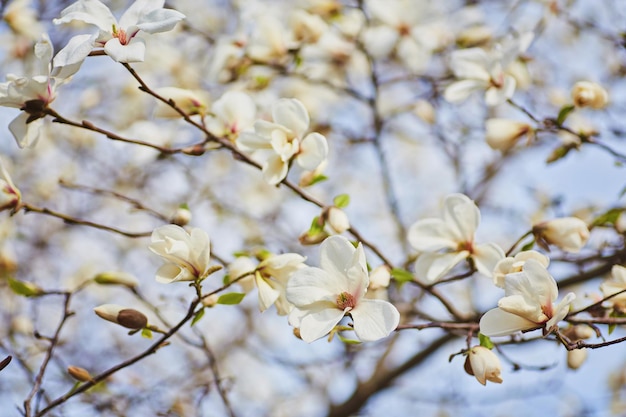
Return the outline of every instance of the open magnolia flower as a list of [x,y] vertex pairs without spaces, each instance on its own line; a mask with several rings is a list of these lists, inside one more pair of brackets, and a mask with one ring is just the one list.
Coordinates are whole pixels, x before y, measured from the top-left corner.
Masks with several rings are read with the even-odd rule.
[[36,60],[32,75],[28,77],[22,77],[11,74],[7,75],[8,82],[0,83],[0,106],[17,108],[23,111],[9,124],[9,129],[16,140],[19,147],[21,148],[34,146],[39,139],[40,131],[45,115],[44,109],[56,98],[56,88],[64,82],[79,69],[82,61],[66,66],[57,64],[57,57],[52,66],[53,48],[48,35],[43,35],[41,40],[35,45],[34,52]]
[[245,129],[252,127],[256,116],[256,105],[253,99],[246,93],[239,91],[228,91],[212,104],[211,113],[213,117],[209,120],[207,125],[210,132],[219,137],[226,137],[233,140]]
[[449,85],[444,92],[445,99],[451,102],[458,102],[464,100],[475,91],[485,91],[485,100],[487,105],[492,106],[499,104],[512,97],[516,87],[516,79],[507,70],[514,60],[528,48],[534,37],[532,33],[527,33],[516,39],[507,39],[501,44],[495,45],[490,51],[479,48],[471,48],[454,51],[451,57],[451,68],[454,74],[459,80]]
[[294,159],[303,169],[314,170],[326,159],[328,152],[328,145],[325,137],[318,133],[305,134],[309,127],[310,120],[307,110],[299,100],[293,99],[281,99],[274,104],[272,110],[273,122],[259,120],[254,123],[255,133],[242,132],[237,140],[237,145],[243,150],[251,153],[253,158],[261,164],[264,177],[268,183],[274,185],[279,183],[286,177],[290,163]]
[[519,331],[531,330],[538,328],[543,328],[544,335],[548,334],[558,327],[558,322],[567,316],[570,305],[575,298],[575,293],[568,293],[558,304],[554,304],[558,295],[558,288],[554,279],[540,262],[534,259],[528,259],[524,264],[521,272],[505,275],[504,281],[505,297],[499,300],[497,308],[491,310],[484,314],[480,321],[480,332],[488,337],[509,335]]
[[169,283],[179,281],[192,281],[206,277],[209,272],[210,250],[210,242],[208,234],[201,229],[193,228],[189,234],[182,227],[175,225],[165,225],[154,230],[151,237],[152,242],[149,247],[150,250],[165,259],[167,263],[160,267],[156,274],[156,281],[163,283]]
[[364,250],[360,243],[356,248],[343,236],[333,236],[326,239],[321,245],[320,268],[312,267],[301,268],[295,272],[287,284],[287,300],[295,306],[289,316],[290,323],[299,329],[301,338],[307,342],[311,342],[327,334],[347,315],[351,316],[354,324],[354,330],[358,338],[363,341],[373,341],[388,336],[399,324],[399,311],[387,301],[364,298],[369,283],[369,279]]
[[526,251],[523,251],[517,254],[513,257],[507,257],[499,261],[496,265],[493,272],[494,284],[503,289],[505,285],[505,276],[512,273],[521,272],[523,267],[524,263],[530,259],[533,259],[539,262],[544,268],[548,267],[550,261],[548,257],[534,250],[530,250]]
[[76,20],[94,25],[99,28],[99,33],[92,35],[79,35],[73,38],[74,46],[67,55],[68,63],[76,59],[83,60],[91,51],[93,47],[103,47],[106,54],[116,61],[125,63],[132,62],[140,62],[144,60],[145,46],[143,39],[136,37],[139,31],[151,34],[164,32],[172,30],[177,23],[186,17],[178,11],[163,8],[164,0],[138,0],[133,3],[122,16],[118,22],[108,7],[98,0],[80,0],[61,11],[61,17],[52,21],[56,24],[66,23]]
[[465,259],[472,259],[474,265],[479,273],[490,277],[495,266],[504,256],[503,249],[492,243],[476,245],[474,241],[474,235],[480,221],[480,211],[473,201],[463,194],[452,194],[447,196],[444,203],[443,218],[431,218],[418,221],[410,227],[408,234],[408,240],[415,249],[422,252],[415,263],[415,272],[418,278],[427,283],[432,283],[438,280],[460,262]]

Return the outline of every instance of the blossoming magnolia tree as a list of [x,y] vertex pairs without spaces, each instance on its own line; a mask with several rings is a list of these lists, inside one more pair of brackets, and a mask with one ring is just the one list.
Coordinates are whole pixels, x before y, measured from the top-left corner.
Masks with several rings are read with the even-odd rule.
[[626,319],[626,229],[623,76],[625,67],[623,12],[616,3],[585,0],[539,0],[523,2],[388,0],[221,1],[217,0],[51,1],[8,0],[0,2],[2,48],[0,175],[0,414],[8,416],[213,416],[488,415],[623,415],[626,410],[626,369],[622,352]]

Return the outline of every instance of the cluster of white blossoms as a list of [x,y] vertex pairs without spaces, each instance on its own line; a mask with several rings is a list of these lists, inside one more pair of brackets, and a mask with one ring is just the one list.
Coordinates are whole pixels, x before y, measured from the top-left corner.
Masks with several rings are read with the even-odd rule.
[[299,100],[293,99],[280,99],[272,106],[272,114],[273,122],[259,120],[254,123],[254,132],[241,132],[236,142],[239,148],[250,153],[252,158],[261,165],[264,178],[270,184],[274,185],[280,183],[287,175],[290,164],[294,160],[303,168],[307,170],[314,170],[327,159],[328,151],[327,139],[321,134],[314,132],[307,134],[310,122],[307,110]]

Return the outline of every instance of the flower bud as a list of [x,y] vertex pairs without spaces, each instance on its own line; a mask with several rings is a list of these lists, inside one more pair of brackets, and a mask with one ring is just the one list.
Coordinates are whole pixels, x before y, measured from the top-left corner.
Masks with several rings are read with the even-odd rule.
[[594,109],[601,109],[605,107],[608,102],[608,93],[603,87],[595,83],[587,81],[580,81],[575,84],[572,89],[571,94],[574,104],[578,107],[590,107]]
[[191,211],[187,207],[181,206],[175,212],[171,219],[171,223],[182,227],[188,224],[191,220],[192,216]]
[[139,285],[138,279],[132,275],[128,273],[122,272],[104,272],[95,276],[93,279],[95,282],[101,285],[120,285],[125,286],[129,288],[133,288]]
[[83,382],[87,382],[92,380],[92,376],[90,375],[88,371],[83,368],[75,366],[68,366],[67,371],[72,377],[78,381]]
[[202,304],[206,307],[211,308],[215,306],[216,305],[219,298],[220,297],[216,294],[215,294],[210,295],[210,296],[202,298]]
[[492,37],[492,30],[486,26],[474,26],[461,31],[457,36],[456,41],[459,46],[463,48],[468,48],[483,45],[490,41]]
[[580,251],[587,241],[589,237],[589,230],[585,222],[578,218],[574,217],[565,217],[543,222],[533,226],[532,231],[539,245],[547,249],[548,244],[554,245],[565,251],[575,253]]
[[486,120],[486,142],[494,150],[506,151],[512,148],[521,137],[531,133],[531,127],[529,124],[517,121],[507,119],[495,118]]
[[94,312],[100,317],[104,319],[130,329],[141,329],[146,327],[148,323],[147,317],[142,313],[136,310],[113,304],[106,304],[98,307],[94,308]]
[[500,376],[501,370],[501,365],[498,357],[489,349],[482,346],[474,346],[469,351],[466,359],[464,368],[467,373],[474,376],[482,385],[486,385],[486,381],[490,381],[496,383],[502,383],[503,381]]
[[567,365],[569,369],[575,370],[579,368],[585,361],[587,357],[587,351],[585,347],[580,349],[576,349],[567,351]]
[[330,231],[336,234],[342,233],[350,228],[349,220],[347,216],[344,211],[334,206],[329,208],[326,214],[326,225],[331,229]]
[[[173,87],[164,87],[155,90],[157,93],[164,98],[174,101],[175,105],[182,110],[188,115],[193,115],[197,114],[204,115],[208,106],[209,99],[207,94],[202,91],[197,91],[199,92]],[[163,103],[159,102],[155,111],[155,117],[166,117],[171,118],[182,117],[179,113],[170,106]]]

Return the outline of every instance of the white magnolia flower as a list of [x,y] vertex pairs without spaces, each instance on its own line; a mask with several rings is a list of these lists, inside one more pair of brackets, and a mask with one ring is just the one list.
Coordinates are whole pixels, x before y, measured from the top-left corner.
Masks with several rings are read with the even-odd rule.
[[[611,278],[603,282],[600,286],[600,288],[605,298],[620,292],[626,290],[626,267],[619,265],[613,265],[611,272]],[[607,300],[608,303],[622,305],[626,304],[626,292],[615,296]]]
[[24,111],[8,125],[20,148],[34,146],[39,138],[45,109],[56,97],[56,88],[67,80],[65,79],[72,75],[79,69],[81,62],[66,66],[59,66],[55,57],[55,66],[52,65],[53,49],[50,39],[47,35],[43,35],[41,40],[35,45],[34,52],[37,61],[34,66],[33,74],[29,77],[21,77],[11,74],[7,75],[8,82],[0,83],[0,106],[16,108]]
[[241,131],[252,127],[256,116],[256,105],[254,101],[248,94],[238,91],[228,91],[219,99],[213,103],[211,110],[213,116],[208,123],[208,128],[211,133],[219,137],[226,137],[231,139],[235,139]]
[[100,30],[96,35],[78,35],[72,39],[77,43],[72,60],[82,55],[83,59],[87,56],[93,47],[103,47],[106,54],[116,61],[125,63],[143,61],[145,54],[145,45],[144,40],[136,36],[141,31],[151,34],[164,32],[172,30],[177,23],[186,17],[178,11],[163,8],[164,0],[137,0],[127,9],[118,22],[108,7],[98,0],[80,0],[61,11],[61,17],[52,21],[56,24],[66,23],[76,20],[94,25]]
[[393,305],[385,301],[364,298],[369,283],[369,279],[364,251],[361,243],[355,248],[345,237],[333,236],[326,239],[321,245],[320,268],[306,267],[295,272],[287,284],[287,300],[295,306],[289,317],[290,323],[299,329],[301,338],[307,342],[311,342],[329,333],[342,319],[345,315],[350,315],[354,324],[354,330],[358,338],[363,341],[373,341],[388,336],[399,324],[399,313]]
[[210,242],[208,234],[201,229],[193,228],[190,234],[178,225],[165,225],[154,230],[151,237],[150,250],[165,259],[167,263],[160,267],[156,274],[156,281],[163,283],[169,283],[179,281],[192,281],[206,277],[209,271],[210,251]]
[[581,367],[584,362],[586,361],[587,357],[587,352],[586,348],[576,349],[567,351],[567,365],[569,369],[575,370]]
[[267,14],[263,14],[257,18],[253,34],[247,46],[247,53],[249,57],[260,62],[275,63],[282,63],[287,57],[288,51],[296,46],[291,33],[283,24],[281,20],[274,16]]
[[37,18],[37,12],[32,6],[32,0],[15,0],[8,3],[4,10],[3,19],[14,33],[24,36],[30,40],[37,41],[45,31],[43,25]]
[[587,81],[580,81],[575,84],[572,89],[571,94],[574,104],[578,107],[590,107],[594,109],[602,109],[608,104],[608,93],[603,87],[595,83]]
[[471,375],[475,376],[479,383],[486,386],[486,382],[489,381],[496,383],[502,383],[503,381],[500,375],[501,373],[501,365],[499,359],[493,351],[483,346],[474,346],[469,350],[465,367],[466,371]]
[[491,277],[495,265],[504,257],[504,253],[500,247],[492,243],[477,245],[474,241],[474,235],[480,221],[480,211],[473,201],[463,194],[452,194],[447,196],[444,203],[443,218],[431,218],[420,220],[411,226],[408,233],[408,240],[415,249],[422,252],[415,263],[415,271],[418,278],[427,283],[432,283],[438,280],[464,259],[472,259],[474,265],[479,273]]
[[541,263],[534,259],[529,259],[524,264],[521,272],[506,275],[504,281],[505,297],[499,300],[497,308],[491,310],[484,314],[480,321],[480,332],[488,337],[509,335],[519,331],[530,330],[538,328],[542,328],[545,335],[551,332],[558,327],[558,322],[567,316],[570,305],[575,298],[575,293],[568,293],[558,304],[554,304],[558,295],[558,289],[555,280]]
[[[174,87],[163,87],[155,89],[155,92],[164,98],[174,101],[175,105],[185,112],[188,115],[194,115],[198,114],[204,116],[208,107],[209,99],[208,93],[201,91],[195,91]],[[158,100],[155,112],[155,117],[178,118],[183,116],[169,105]]]
[[575,217],[564,217],[555,219],[537,224],[533,226],[532,230],[539,245],[547,249],[550,244],[556,246],[565,251],[576,253],[586,244],[590,234],[588,227],[584,221]]
[[513,120],[498,118],[491,118],[486,121],[486,142],[494,150],[506,151],[512,148],[521,137],[528,135],[531,131],[531,126],[526,123]]
[[550,262],[548,257],[534,250],[530,250],[526,251],[523,251],[517,254],[513,257],[507,257],[499,261],[494,268],[493,274],[494,284],[500,288],[504,288],[505,276],[508,274],[521,272],[523,267],[524,263],[530,259],[533,259],[539,262],[545,268],[547,268]]
[[252,157],[261,164],[264,177],[269,184],[277,184],[286,177],[290,162],[294,159],[303,169],[314,170],[326,159],[328,152],[328,145],[325,137],[318,133],[305,134],[309,126],[309,115],[303,104],[295,99],[281,99],[274,104],[272,110],[273,122],[261,120],[254,123],[255,133],[242,132],[237,140],[237,145],[243,150],[252,153]]
[[488,106],[493,106],[499,104],[512,97],[516,87],[516,79],[506,71],[514,60],[529,47],[533,37],[533,33],[526,33],[517,39],[505,41],[488,51],[481,48],[471,48],[454,51],[451,57],[451,68],[454,74],[459,80],[448,86],[444,93],[444,97],[451,102],[458,102],[464,100],[475,91],[485,91],[485,100]]

